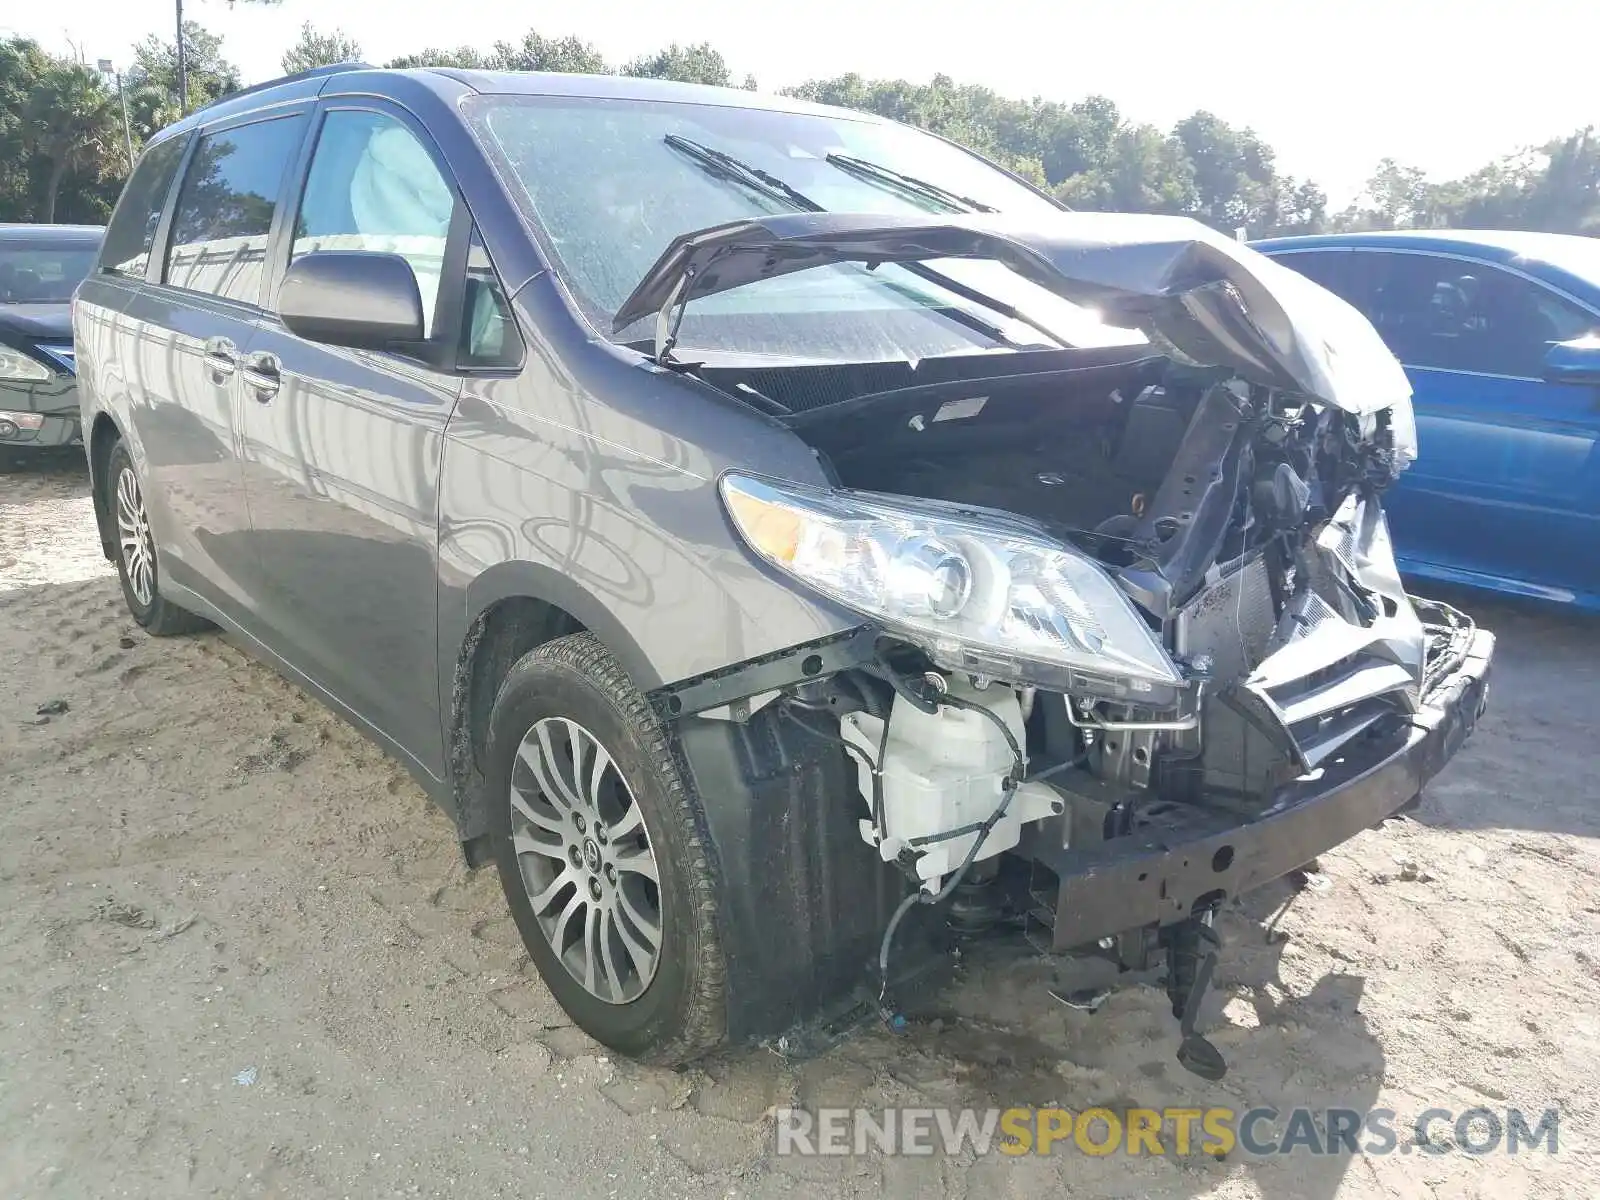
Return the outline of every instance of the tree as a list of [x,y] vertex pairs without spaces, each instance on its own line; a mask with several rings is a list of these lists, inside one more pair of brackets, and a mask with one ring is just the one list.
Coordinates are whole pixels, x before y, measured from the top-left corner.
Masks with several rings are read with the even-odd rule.
[[488,64],[486,54],[472,47],[462,46],[452,50],[429,48],[412,54],[399,56],[388,61],[385,66],[391,69],[403,69],[425,67],[447,67],[472,70],[493,69]]
[[621,74],[628,76],[655,78],[720,86],[733,86],[732,73],[722,55],[707,43],[681,47],[675,42],[666,48],[653,54],[635,59],[622,68]]
[[1187,213],[1219,229],[1230,231],[1239,226],[1258,229],[1265,227],[1276,195],[1276,179],[1272,151],[1249,129],[1238,130],[1209,112],[1199,111],[1177,124],[1172,133],[1192,167],[1193,191]]
[[606,74],[611,72],[602,55],[593,45],[575,37],[546,38],[531,29],[517,45],[503,41],[496,43],[486,67],[493,70]]
[[320,32],[308,21],[303,24],[297,42],[284,53],[280,61],[284,74],[291,74],[319,67],[360,60],[362,52],[359,42],[338,29],[326,34]]
[[[1500,158],[1461,178],[1436,183],[1415,167],[1383,159],[1356,203],[1329,221],[1326,196],[1315,183],[1278,172],[1272,148],[1252,131],[1200,110],[1166,131],[1128,120],[1108,97],[1093,96],[1074,103],[1008,96],[940,74],[923,83],[850,74],[805,82],[789,92],[807,99],[870,112],[932,131],[981,153],[1077,208],[1188,214],[1227,232],[1244,225],[1252,236],[1347,229],[1455,226],[1539,229],[1600,235],[1600,140],[1591,127]],[[50,54],[25,38],[0,39],[0,220],[105,219],[128,168],[118,109],[103,79],[79,62]],[[669,46],[616,67],[593,46],[577,37],[552,38],[530,29],[518,42],[428,50],[392,60],[389,66],[447,65],[473,69],[618,74],[733,86],[737,78],[720,52],[707,43]],[[136,147],[182,114],[185,77],[194,104],[208,104],[240,87],[240,72],[223,56],[221,39],[192,21],[183,21],[182,48],[151,35],[137,45],[124,85]],[[340,30],[324,34],[307,22],[281,59],[285,72],[359,58],[360,46]],[[757,81],[745,74],[742,86],[753,91]]]
[[[180,114],[190,112],[189,65],[191,61],[187,33],[190,23],[184,19],[183,0],[174,0],[175,12],[175,27],[179,34],[175,47],[174,56],[175,94]],[[266,6],[276,6],[282,0],[245,0],[245,3]],[[228,0],[230,9],[235,0]]]
[[1381,230],[1434,227],[1436,222],[1438,192],[1427,180],[1424,172],[1417,168],[1404,166],[1392,158],[1384,158],[1369,179],[1361,196],[1340,218],[1341,227],[1349,229],[1377,229]]
[[[130,112],[144,123],[136,132],[142,140],[187,111],[180,96],[179,54],[176,44],[151,34],[135,45],[133,63],[126,80],[137,91],[145,91],[145,98],[136,111],[135,101],[130,96]],[[192,21],[183,23],[184,52],[190,108],[204,106],[242,87],[238,68],[222,56],[222,38]],[[150,101],[157,95],[163,102],[152,109]]]
[[93,189],[107,174],[127,172],[119,101],[98,73],[77,62],[47,54],[32,40],[14,39],[0,44],[0,99],[5,102],[0,124],[0,149],[8,170],[0,177],[1,197],[9,219],[56,221],[65,185],[72,180],[71,214],[78,219],[101,219],[108,210],[102,203],[92,203]]
[[481,70],[566,72],[606,74],[612,71],[596,48],[576,37],[546,38],[531,29],[518,44],[500,41],[487,53],[465,46],[452,50],[431,49],[391,60],[387,65],[392,68],[443,66]]

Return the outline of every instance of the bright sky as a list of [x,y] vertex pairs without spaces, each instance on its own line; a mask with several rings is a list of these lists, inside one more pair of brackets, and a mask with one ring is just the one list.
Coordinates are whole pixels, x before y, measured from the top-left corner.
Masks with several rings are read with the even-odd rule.
[[[218,0],[187,0],[186,15],[225,37],[225,52],[253,83],[279,74],[278,59],[305,21],[354,35],[371,63],[425,47],[515,41],[531,26],[547,36],[577,34],[615,63],[669,44],[709,41],[723,53],[737,77],[753,72],[764,90],[842,72],[925,81],[938,71],[1003,93],[1071,101],[1096,92],[1111,97],[1128,116],[1166,127],[1200,107],[1236,124],[1252,126],[1277,150],[1280,169],[1319,181],[1339,207],[1357,193],[1378,159],[1389,155],[1441,178],[1465,173],[1502,154],[1600,121],[1600,90],[1594,86],[1594,48],[1600,44],[1600,6],[1571,0],[1206,0],[990,0],[956,5],[944,0],[813,0],[779,5],[717,0],[682,6],[651,0],[589,0],[552,9],[479,0],[410,4],[388,0],[285,0],[274,9]],[[23,33],[58,51],[76,45],[87,60],[129,61],[131,44],[151,30],[172,37],[173,0],[51,0],[26,6],[15,0],[0,17],[0,34]]]

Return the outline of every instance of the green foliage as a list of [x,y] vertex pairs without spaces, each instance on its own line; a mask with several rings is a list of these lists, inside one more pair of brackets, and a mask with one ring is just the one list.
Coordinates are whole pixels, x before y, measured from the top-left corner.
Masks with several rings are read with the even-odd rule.
[[532,71],[586,73],[611,73],[601,54],[592,45],[575,37],[546,38],[531,29],[518,44],[499,40],[488,53],[466,45],[453,50],[430,49],[391,60],[387,65],[392,68],[440,66],[497,71]]
[[319,67],[360,60],[362,51],[359,43],[339,29],[327,34],[319,32],[309,21],[304,23],[298,41],[285,52],[280,61],[284,74],[291,74]]
[[1592,126],[1492,163],[1460,179],[1431,184],[1421,171],[1384,159],[1355,203],[1335,219],[1337,229],[1445,228],[1524,229],[1600,236],[1600,143]]
[[[191,108],[202,107],[242,87],[238,68],[222,56],[222,37],[212,33],[193,21],[184,21],[183,34]],[[167,92],[175,103],[178,94],[177,45],[151,33],[134,47],[134,64],[128,73],[129,80],[136,85],[143,83]]]
[[50,55],[29,39],[0,41],[0,220],[50,221],[102,221],[109,212],[106,183],[114,187],[129,169],[117,96],[98,73],[80,63]]
[[1039,99],[1008,99],[983,86],[957,84],[947,76],[937,75],[926,85],[899,80],[868,80],[849,74],[832,79],[811,81],[789,90],[794,95],[819,102],[862,109],[931,130],[968,146],[1050,191],[1074,208],[1190,215],[1227,232],[1244,225],[1252,234],[1320,228],[1327,203],[1319,188],[1276,173],[1272,151],[1251,129],[1236,129],[1210,113],[1199,111],[1165,134],[1152,126],[1126,121],[1110,98],[1095,96],[1070,105]]
[[731,72],[721,54],[706,43],[683,47],[673,42],[669,47],[654,54],[635,59],[621,69],[621,75],[665,79],[718,86],[732,86]]
[[[1076,208],[1188,215],[1229,233],[1242,226],[1250,236],[1343,229],[1457,226],[1540,229],[1600,235],[1600,143],[1591,127],[1489,164],[1461,179],[1434,184],[1416,169],[1385,158],[1355,204],[1330,219],[1326,196],[1315,183],[1280,173],[1272,149],[1255,133],[1200,110],[1166,131],[1125,118],[1112,100],[1097,95],[1074,103],[1005,97],[989,88],[936,75],[926,83],[866,78],[853,73],[789,88],[796,97],[882,114],[962,143]],[[128,169],[115,96],[98,75],[23,38],[0,41],[0,220],[103,219]],[[531,30],[520,41],[424,51],[392,60],[391,67],[435,65],[487,70],[616,74],[756,89],[754,76],[737,77],[711,44],[673,45],[623,64],[609,64],[595,46],[576,37],[550,38]],[[124,80],[135,147],[178,116],[176,47],[152,35],[134,47],[134,63]],[[240,87],[239,71],[223,56],[221,39],[191,21],[184,24],[191,108],[209,103]],[[308,21],[281,61],[286,72],[360,58],[360,46],[342,31],[320,32]]]

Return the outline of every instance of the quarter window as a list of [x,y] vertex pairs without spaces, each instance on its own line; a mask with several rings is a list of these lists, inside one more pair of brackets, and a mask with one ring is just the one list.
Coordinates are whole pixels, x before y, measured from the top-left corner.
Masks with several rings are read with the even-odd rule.
[[521,361],[521,343],[509,305],[475,228],[469,247],[460,345],[458,351],[458,366],[471,369],[514,368]]
[[141,158],[125,188],[110,222],[103,244],[100,261],[102,271],[137,276],[144,276],[160,219],[180,163],[186,139],[175,135],[150,148]]
[[236,127],[202,137],[186,173],[175,212],[165,282],[175,286],[252,304],[258,303],[268,236],[286,172],[298,149],[305,124],[305,116],[292,116]]
[[318,251],[347,251],[397,254],[410,264],[416,276],[424,310],[426,335],[432,336],[447,237],[455,204],[454,192],[419,139],[402,122],[381,113],[356,110],[334,110],[325,117],[311,164],[296,224],[290,259]]
[[1364,307],[1364,300],[1355,269],[1355,256],[1349,251],[1330,250],[1326,251],[1298,251],[1275,256],[1275,261],[1294,270],[1338,295],[1358,308]]

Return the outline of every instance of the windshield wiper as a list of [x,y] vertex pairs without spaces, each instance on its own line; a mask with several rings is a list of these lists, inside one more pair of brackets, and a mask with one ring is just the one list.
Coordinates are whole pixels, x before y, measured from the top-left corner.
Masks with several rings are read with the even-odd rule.
[[954,212],[971,212],[994,213],[1000,211],[974,199],[950,191],[930,182],[888,168],[870,161],[839,153],[830,153],[825,157],[828,163],[853,176],[890,189],[933,201]]
[[675,134],[666,134],[663,140],[667,145],[691,158],[711,173],[744,185],[757,192],[803,211],[816,212],[826,211],[820,205],[778,177],[723,152]]
[[[726,153],[675,134],[668,134],[662,139],[668,146],[684,154],[712,175],[729,180],[801,211],[820,213],[826,209],[782,179]],[[1022,313],[1013,306],[970,287],[921,262],[909,261],[895,264],[911,273],[966,300],[1035,329],[1060,346],[1067,347],[1070,343],[1041,323]],[[1019,346],[1001,328],[959,307],[947,307],[942,310],[961,323],[1002,345]]]

